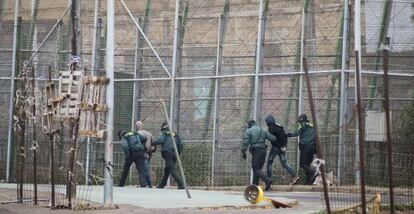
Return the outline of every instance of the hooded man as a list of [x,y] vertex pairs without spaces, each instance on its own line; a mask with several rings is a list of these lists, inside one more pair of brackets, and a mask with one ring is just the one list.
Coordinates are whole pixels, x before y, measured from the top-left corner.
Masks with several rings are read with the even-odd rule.
[[252,156],[251,162],[253,173],[253,184],[257,186],[259,183],[259,178],[265,182],[265,190],[267,191],[271,188],[272,179],[264,174],[262,171],[265,162],[266,154],[266,147],[265,141],[267,140],[272,141],[276,140],[275,136],[271,135],[268,131],[258,126],[254,120],[250,120],[247,125],[248,129],[246,131],[244,135],[242,144],[241,148],[242,154],[243,159],[246,160],[246,152],[248,148]]
[[313,160],[313,157],[315,153],[315,136],[314,131],[313,124],[309,122],[306,114],[301,114],[298,118],[298,129],[293,133],[288,133],[287,136],[290,137],[299,137],[300,162],[300,166],[305,172],[306,178],[305,185],[312,185],[315,178],[315,171],[312,169],[311,164]]
[[161,127],[161,131],[160,135],[154,142],[155,145],[161,145],[161,152],[162,156],[165,161],[164,175],[160,184],[156,188],[163,188],[166,186],[168,178],[170,174],[174,178],[177,183],[178,189],[184,189],[183,182],[181,178],[177,173],[175,165],[177,158],[175,154],[173,142],[172,138],[174,138],[178,151],[180,154],[183,147],[182,142],[178,134],[174,132],[169,131],[168,123],[164,122]]
[[274,135],[277,139],[275,141],[271,141],[272,147],[270,151],[267,166],[267,175],[268,177],[272,177],[272,165],[275,157],[278,156],[280,161],[283,168],[288,171],[288,172],[292,178],[290,185],[291,184],[292,185],[296,183],[299,179],[299,178],[296,173],[292,168],[287,162],[285,155],[286,150],[287,146],[287,136],[282,126],[276,122],[275,118],[271,115],[268,115],[265,119],[266,125],[268,126],[268,130],[270,134]]
[[149,132],[144,129],[144,125],[142,121],[137,121],[135,124],[136,129],[139,134],[147,138],[147,140],[145,143],[145,151],[146,151],[144,163],[144,174],[146,182],[146,184],[148,188],[152,188],[152,185],[149,170],[149,162],[151,158],[152,154],[153,151],[155,147],[152,146],[154,139],[153,135]]

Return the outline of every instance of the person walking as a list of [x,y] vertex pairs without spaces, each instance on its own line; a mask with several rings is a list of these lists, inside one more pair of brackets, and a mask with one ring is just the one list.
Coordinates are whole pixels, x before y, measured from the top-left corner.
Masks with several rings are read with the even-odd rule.
[[130,168],[133,162],[135,165],[138,172],[139,178],[139,183],[141,187],[145,187],[146,185],[145,179],[144,172],[145,149],[142,142],[146,141],[145,137],[141,136],[136,132],[130,131],[132,132],[128,132],[121,130],[118,134],[119,138],[121,141],[122,148],[124,149],[125,159],[124,166],[123,164],[123,169],[119,184],[120,187],[124,187],[126,179],[129,173]]
[[156,146],[152,146],[154,139],[153,135],[151,133],[144,129],[144,125],[142,121],[137,121],[135,124],[136,131],[147,139],[145,143],[145,152],[144,167],[144,171],[143,171],[145,178],[146,182],[146,186],[149,188],[152,188],[151,177],[150,178],[149,166],[150,160],[152,156],[152,152],[154,151],[155,147]]
[[293,169],[287,162],[286,157],[287,141],[287,136],[282,125],[278,124],[275,119],[272,115],[268,115],[265,119],[266,125],[268,126],[268,130],[270,134],[274,135],[277,139],[275,141],[271,141],[272,146],[269,155],[267,165],[267,176],[271,178],[272,176],[272,165],[275,157],[278,156],[281,164],[284,169],[289,173],[292,179],[290,183],[290,185],[292,185],[296,183],[299,179],[296,172]]
[[161,132],[158,138],[154,142],[155,145],[161,145],[161,152],[162,156],[165,161],[164,175],[160,183],[156,188],[163,188],[167,185],[167,181],[170,174],[175,180],[179,189],[184,189],[183,181],[176,171],[176,164],[177,158],[175,154],[173,143],[173,138],[174,138],[179,154],[180,154],[183,148],[183,144],[179,136],[176,132],[170,131],[168,127],[168,123],[164,122],[161,127]]
[[314,131],[313,124],[309,122],[306,114],[301,114],[298,118],[298,128],[295,132],[286,134],[289,137],[299,137],[300,162],[300,166],[305,172],[306,177],[305,181],[305,185],[312,185],[315,178],[315,170],[312,169],[311,164],[313,160],[313,157],[315,153],[315,135]]
[[246,160],[247,157],[246,152],[248,148],[252,156],[251,162],[251,166],[253,171],[253,184],[257,186],[259,183],[259,178],[265,182],[265,190],[267,191],[271,189],[272,179],[264,174],[262,171],[265,162],[266,154],[266,149],[267,147],[265,143],[266,140],[272,141],[276,140],[275,136],[271,135],[268,131],[258,126],[254,120],[250,120],[247,125],[247,129],[244,134],[241,149],[243,159]]

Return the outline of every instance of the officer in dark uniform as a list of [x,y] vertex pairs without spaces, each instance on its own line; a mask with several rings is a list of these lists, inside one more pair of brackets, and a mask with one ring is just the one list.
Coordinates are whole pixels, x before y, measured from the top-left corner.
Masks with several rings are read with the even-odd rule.
[[315,135],[314,131],[313,124],[309,122],[306,114],[301,114],[298,119],[299,126],[297,130],[293,133],[288,133],[287,136],[290,137],[295,137],[299,136],[300,163],[300,167],[305,171],[306,178],[305,185],[312,185],[315,178],[315,170],[310,166],[313,160],[313,157],[315,153]]
[[248,128],[245,133],[243,139],[242,148],[242,156],[245,161],[246,159],[246,152],[248,148],[252,156],[251,162],[253,173],[253,184],[257,186],[259,183],[259,178],[263,180],[266,184],[265,189],[267,191],[271,188],[272,179],[264,174],[262,171],[265,162],[266,154],[266,147],[265,140],[274,141],[276,140],[275,136],[271,135],[268,131],[258,126],[254,120],[252,120],[247,123]]
[[176,161],[177,159],[174,150],[172,137],[174,137],[177,148],[180,154],[183,148],[183,144],[179,136],[176,132],[170,132],[168,127],[168,123],[164,122],[161,127],[161,131],[160,135],[154,142],[155,145],[161,145],[161,154],[165,161],[164,175],[160,184],[156,188],[163,188],[166,186],[168,178],[170,174],[174,178],[177,183],[179,189],[184,189],[183,181],[176,171]]
[[119,187],[124,187],[126,179],[129,173],[130,167],[134,162],[139,175],[139,182],[141,187],[145,187],[146,183],[144,173],[145,149],[142,142],[146,140],[143,136],[141,136],[136,132],[130,131],[132,132],[127,132],[122,130],[118,133],[125,155],[125,160],[122,173],[120,180]]

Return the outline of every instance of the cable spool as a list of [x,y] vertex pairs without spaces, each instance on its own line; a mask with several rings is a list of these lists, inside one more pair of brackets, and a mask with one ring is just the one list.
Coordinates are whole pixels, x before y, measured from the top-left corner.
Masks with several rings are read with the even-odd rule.
[[256,204],[262,201],[263,199],[263,191],[261,187],[253,185],[250,185],[245,189],[244,194],[245,199],[251,203],[252,204]]
[[270,203],[276,208],[291,208],[291,206],[287,204],[274,200],[270,198],[264,197],[264,194],[262,188],[259,186],[254,185],[250,185],[245,189],[244,194],[245,199],[251,203],[252,204],[257,204],[261,202],[262,200],[266,201]]

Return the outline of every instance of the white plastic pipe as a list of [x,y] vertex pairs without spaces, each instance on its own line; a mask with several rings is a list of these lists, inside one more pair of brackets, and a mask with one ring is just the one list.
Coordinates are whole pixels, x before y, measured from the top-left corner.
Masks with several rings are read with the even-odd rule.
[[345,130],[347,109],[347,92],[348,86],[347,82],[348,74],[346,73],[348,56],[348,41],[349,19],[349,0],[344,0],[343,9],[344,16],[343,21],[342,51],[341,74],[340,109],[339,127],[340,127],[339,131],[338,146],[338,153],[337,180],[338,184],[341,184],[342,180],[341,178],[344,167],[345,158],[344,147]]
[[[355,4],[354,9],[355,13],[354,22],[354,39],[355,43],[354,46],[355,52],[358,52],[358,59],[359,63],[354,66],[356,66],[355,71],[358,67],[360,72],[361,70],[361,17],[361,1],[359,0],[355,0]],[[359,160],[359,150],[356,148],[359,148],[359,129],[355,127],[355,163],[357,167],[356,166],[355,181],[355,185],[359,185],[360,183],[360,168],[358,167],[360,163]],[[357,94],[357,86],[356,88],[357,79],[361,78],[360,74],[359,76],[354,75],[355,86],[354,101],[354,105],[355,107],[358,103]],[[356,121],[357,125],[358,128],[360,124]]]
[[113,180],[112,176],[113,172],[113,123],[114,101],[114,19],[115,13],[114,9],[115,7],[114,0],[107,0],[107,28],[106,51],[106,75],[109,80],[107,87],[106,94],[106,103],[108,108],[107,115],[107,120],[106,131],[107,137],[105,147],[105,161],[104,184],[104,204],[109,207],[113,205]]

